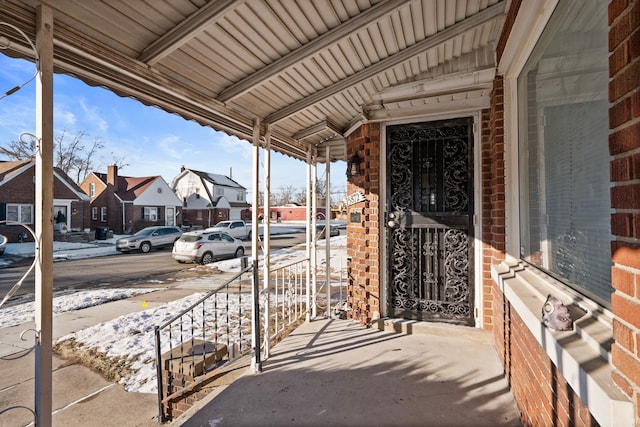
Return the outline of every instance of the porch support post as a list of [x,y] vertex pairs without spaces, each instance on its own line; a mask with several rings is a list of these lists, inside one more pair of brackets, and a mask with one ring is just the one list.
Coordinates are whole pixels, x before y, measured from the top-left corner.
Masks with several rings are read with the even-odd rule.
[[268,358],[270,354],[269,337],[269,320],[270,294],[269,290],[270,284],[270,147],[271,125],[267,124],[265,132],[264,159],[264,185],[263,216],[264,220],[263,229],[263,248],[264,252],[263,261],[263,290],[265,291],[264,318],[264,353],[264,359]]
[[51,426],[52,422],[52,316],[53,260],[53,195],[54,191],[53,168],[53,14],[51,8],[44,4],[37,4],[36,9],[36,46],[39,56],[38,71],[36,81],[36,132],[39,143],[36,156],[35,209],[36,244],[35,251],[36,260],[35,271],[35,329],[37,333],[35,351],[35,409],[37,426]]
[[317,157],[317,148],[313,148],[313,157],[311,165],[311,185],[312,189],[311,206],[311,256],[312,290],[312,318],[317,318],[317,234]]
[[325,317],[330,318],[331,292],[331,283],[330,242],[330,231],[331,209],[330,178],[330,147],[327,143],[325,159],[326,163],[326,186],[325,209],[325,263],[326,269],[325,273],[326,293],[326,306]]
[[[257,271],[259,255],[258,252],[258,235],[259,231],[258,226],[259,192],[259,169],[260,119],[255,119],[253,131],[253,182],[252,205],[252,264],[254,269],[253,274],[254,282],[259,281],[259,276]],[[261,372],[260,351],[258,338],[259,323],[258,318],[259,314],[258,293],[258,283],[253,283],[252,290],[252,299],[254,303],[252,305],[252,346],[254,350],[252,361],[252,367],[255,373]]]
[[311,220],[311,162],[312,160],[311,149],[307,150],[306,162],[307,166],[306,171],[306,204],[305,208],[306,212],[306,256],[307,260],[306,267],[306,316],[305,321],[309,323],[311,315],[310,309],[311,299],[310,287],[311,275],[311,226],[310,228]]

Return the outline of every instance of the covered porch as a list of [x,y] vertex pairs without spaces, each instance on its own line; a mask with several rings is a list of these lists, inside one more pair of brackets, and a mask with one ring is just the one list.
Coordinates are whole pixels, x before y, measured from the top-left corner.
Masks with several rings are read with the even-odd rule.
[[233,426],[318,426],[322,425],[343,426],[379,425],[384,426],[521,426],[520,417],[498,358],[493,347],[491,334],[482,330],[458,326],[407,321],[379,321],[369,329],[349,320],[322,319],[302,324],[274,348],[260,375],[251,375],[247,367],[244,374],[227,385],[217,385],[206,398],[173,421],[171,425],[186,426],[226,425]]

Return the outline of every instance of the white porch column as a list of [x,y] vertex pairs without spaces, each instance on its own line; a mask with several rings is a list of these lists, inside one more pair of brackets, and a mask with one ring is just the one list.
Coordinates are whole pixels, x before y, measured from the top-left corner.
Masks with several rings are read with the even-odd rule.
[[269,335],[269,318],[270,314],[269,310],[270,304],[269,292],[270,282],[270,142],[271,126],[267,125],[265,132],[265,136],[264,167],[265,171],[264,176],[264,187],[263,216],[265,220],[263,226],[264,235],[263,240],[263,249],[264,253],[263,260],[263,289],[265,290],[264,321],[264,357],[266,358],[270,356]]
[[35,277],[35,328],[38,334],[35,352],[35,400],[36,426],[51,426],[52,422],[52,316],[53,272],[53,120],[53,14],[50,7],[40,3],[36,8],[36,48],[39,54],[39,64],[36,82],[36,132],[39,142],[36,158],[35,207],[36,256]]
[[[253,183],[252,206],[252,264],[257,270],[259,255],[258,240],[259,236],[258,221],[259,197],[259,160],[260,120],[255,118],[253,132]],[[260,305],[254,303],[252,307],[252,347],[254,350],[254,356],[252,359],[252,367],[255,372],[259,372],[261,368],[259,361],[259,355],[260,351],[256,336],[256,332],[259,328],[258,321],[259,311],[255,308]],[[257,284],[252,287],[252,298],[255,303],[259,297],[256,291]],[[254,278],[258,277],[257,271],[254,271]]]
[[311,220],[311,166],[312,156],[310,148],[307,152],[306,161],[307,166],[306,171],[306,223],[307,227],[306,232],[306,256],[307,260],[306,271],[306,321],[309,322],[311,317],[310,305],[311,303],[311,285],[310,287],[311,279],[311,243],[312,229],[310,228]]
[[326,306],[325,317],[330,319],[331,288],[330,290],[331,283],[330,242],[330,231],[331,209],[330,180],[330,147],[327,143],[325,156],[326,164],[326,189],[325,212],[325,255],[326,263],[325,261],[326,271],[325,273],[326,277]]
[[317,248],[317,173],[317,149],[313,149],[313,157],[311,165],[311,180],[312,185],[311,210],[311,258],[310,258],[312,277],[312,317],[317,318],[317,258],[316,254]]

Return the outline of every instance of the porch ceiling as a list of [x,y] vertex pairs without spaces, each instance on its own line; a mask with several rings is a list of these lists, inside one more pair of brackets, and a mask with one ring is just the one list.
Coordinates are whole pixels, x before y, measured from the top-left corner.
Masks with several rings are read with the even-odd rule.
[[[346,158],[345,136],[361,122],[387,120],[445,111],[478,108],[486,104],[495,66],[495,48],[504,20],[506,0],[222,0],[172,0],[160,1],[138,0],[45,0],[54,10],[54,51],[56,72],[76,76],[90,85],[101,86],[221,131],[252,140],[254,118],[271,125],[271,149],[304,161],[309,147],[319,146],[317,161],[325,163],[325,144],[330,144],[330,161]],[[18,27],[35,41],[35,0],[0,0],[0,20]],[[24,39],[8,26],[1,26],[0,33],[11,41],[3,52],[15,57],[33,58],[33,53]]]

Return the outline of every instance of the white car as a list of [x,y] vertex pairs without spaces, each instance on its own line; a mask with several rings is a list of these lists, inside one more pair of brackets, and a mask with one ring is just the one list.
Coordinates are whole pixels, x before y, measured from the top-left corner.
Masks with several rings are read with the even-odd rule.
[[8,241],[7,237],[3,235],[0,235],[0,255],[2,255],[5,251],[6,245]]
[[231,236],[228,233],[219,231],[201,231],[199,232],[188,232],[183,234],[173,245],[172,256],[176,261],[181,262],[208,264],[217,259],[240,257],[244,256],[245,250],[244,245],[242,241]]

